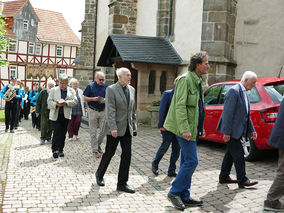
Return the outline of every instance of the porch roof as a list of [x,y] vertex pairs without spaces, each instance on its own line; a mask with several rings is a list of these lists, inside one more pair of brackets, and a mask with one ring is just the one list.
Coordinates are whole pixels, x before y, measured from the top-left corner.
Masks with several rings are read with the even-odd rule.
[[112,34],[108,36],[108,37],[104,47],[97,64],[99,66],[111,66],[115,61],[132,62],[137,62],[159,64],[178,65],[182,63],[182,59],[169,41],[168,39],[160,37],[150,37],[133,35],[117,34]]

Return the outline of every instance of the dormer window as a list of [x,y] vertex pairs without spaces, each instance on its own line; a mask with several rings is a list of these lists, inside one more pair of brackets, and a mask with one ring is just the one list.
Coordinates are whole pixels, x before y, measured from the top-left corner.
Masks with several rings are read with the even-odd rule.
[[28,20],[24,20],[24,22],[23,26],[24,30],[28,30],[28,26],[29,24]]

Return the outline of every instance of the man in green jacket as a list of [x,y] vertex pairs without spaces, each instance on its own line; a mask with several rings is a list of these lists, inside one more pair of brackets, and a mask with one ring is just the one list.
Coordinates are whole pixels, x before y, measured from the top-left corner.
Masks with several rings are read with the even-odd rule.
[[49,111],[47,101],[50,90],[55,86],[55,82],[52,80],[48,80],[47,83],[47,89],[42,90],[39,95],[37,100],[36,109],[36,114],[37,118],[40,114],[41,133],[40,141],[40,145],[44,145],[45,141],[46,139],[47,141],[47,143],[51,143],[52,127],[52,122],[53,121],[49,120],[49,115],[50,109]]
[[196,167],[197,167],[198,161],[196,142],[200,135],[204,134],[203,127],[204,115],[205,117],[204,111],[202,89],[204,83],[202,75],[207,74],[209,67],[207,52],[199,52],[192,56],[190,60],[189,71],[180,77],[177,83],[170,108],[167,115],[164,125],[165,129],[175,134],[181,149],[181,160],[180,169],[176,177],[168,194],[168,198],[176,208],[183,210],[187,207],[197,206],[201,206],[203,202],[198,200],[193,199],[190,195],[191,179]]

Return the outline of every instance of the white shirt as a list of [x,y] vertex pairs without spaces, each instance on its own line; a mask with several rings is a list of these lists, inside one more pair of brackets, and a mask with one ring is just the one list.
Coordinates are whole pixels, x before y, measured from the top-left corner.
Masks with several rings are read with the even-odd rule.
[[247,92],[245,88],[240,81],[239,85],[240,84],[243,94],[245,101],[247,113],[248,113],[249,109],[248,111],[248,99]]

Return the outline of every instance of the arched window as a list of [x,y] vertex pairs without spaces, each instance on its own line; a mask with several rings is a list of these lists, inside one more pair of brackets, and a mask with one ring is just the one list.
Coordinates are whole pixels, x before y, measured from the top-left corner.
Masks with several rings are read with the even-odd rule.
[[160,77],[160,88],[161,94],[166,90],[167,86],[167,71],[162,71],[162,73]]
[[148,94],[154,94],[155,89],[156,77],[156,71],[152,70],[150,72],[149,79],[148,90]]

